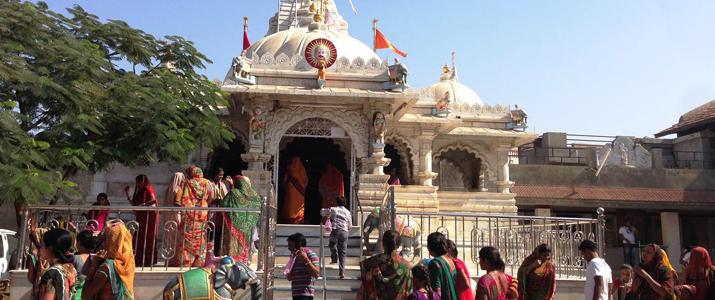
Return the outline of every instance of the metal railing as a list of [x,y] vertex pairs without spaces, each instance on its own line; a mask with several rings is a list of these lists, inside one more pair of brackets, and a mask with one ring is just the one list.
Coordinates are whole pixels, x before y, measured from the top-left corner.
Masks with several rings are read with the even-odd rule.
[[414,263],[430,256],[421,246],[427,244],[427,236],[433,232],[442,232],[457,245],[459,256],[466,262],[471,275],[481,274],[478,265],[478,252],[482,247],[491,246],[498,248],[506,264],[506,271],[515,275],[521,263],[539,245],[544,243],[552,247],[552,258],[556,268],[556,273],[559,278],[569,278],[582,279],[585,275],[585,262],[581,256],[577,246],[584,240],[594,240],[598,245],[599,251],[603,256],[605,220],[603,208],[598,208],[596,218],[566,218],[464,213],[396,212],[395,222],[389,224],[381,223],[381,232],[386,231],[388,225],[396,229],[401,236],[402,255]]
[[587,165],[587,159],[586,155],[590,148],[570,147],[550,147],[546,148],[536,147],[521,147],[518,152],[517,157],[510,158],[510,163],[514,164],[516,162],[519,164],[545,164],[568,165]]
[[[183,249],[191,249],[191,255],[203,253],[209,260],[212,254],[216,256],[229,255],[236,256],[238,249],[232,249],[228,242],[234,239],[224,236],[230,234],[231,230],[227,228],[224,220],[229,214],[261,214],[260,210],[254,209],[205,207],[145,207],[89,206],[29,206],[24,217],[24,226],[20,229],[19,252],[16,269],[24,269],[26,265],[25,260],[28,254],[37,253],[38,241],[31,241],[30,230],[40,228],[48,229],[61,228],[76,234],[84,230],[97,231],[103,227],[102,220],[97,220],[97,216],[106,214],[106,221],[119,219],[124,222],[132,235],[134,253],[137,258],[136,270],[140,271],[160,269],[182,271],[197,266],[195,257],[183,254]],[[258,228],[260,253],[265,253],[264,246],[266,232],[263,227],[264,217],[259,217],[260,222],[254,225]],[[250,263],[254,255],[253,241],[246,241],[249,247],[248,258]],[[258,270],[263,268],[265,259],[258,255]]]

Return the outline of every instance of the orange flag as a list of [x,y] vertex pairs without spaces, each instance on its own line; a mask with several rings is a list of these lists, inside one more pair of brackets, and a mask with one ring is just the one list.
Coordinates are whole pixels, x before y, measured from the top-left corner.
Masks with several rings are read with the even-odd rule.
[[375,42],[374,40],[375,49],[390,49],[393,51],[397,54],[403,57],[407,57],[407,54],[401,51],[394,46],[379,30],[375,28]]

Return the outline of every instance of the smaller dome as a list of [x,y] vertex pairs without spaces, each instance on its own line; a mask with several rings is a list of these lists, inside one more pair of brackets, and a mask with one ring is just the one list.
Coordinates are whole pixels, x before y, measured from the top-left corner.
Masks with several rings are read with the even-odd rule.
[[469,87],[459,82],[452,73],[446,64],[440,77],[440,81],[430,86],[425,89],[427,95],[431,95],[435,99],[442,99],[449,92],[450,100],[453,103],[472,106],[478,105],[483,107],[484,103],[477,93]]

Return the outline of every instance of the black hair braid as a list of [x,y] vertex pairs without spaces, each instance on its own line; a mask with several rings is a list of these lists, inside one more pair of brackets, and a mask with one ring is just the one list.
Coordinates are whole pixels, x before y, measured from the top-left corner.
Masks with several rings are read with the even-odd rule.
[[427,291],[429,300],[433,300],[434,294],[431,284],[431,280],[427,266],[423,264],[416,264],[411,270],[412,275],[414,279],[424,280],[425,284],[425,288]]

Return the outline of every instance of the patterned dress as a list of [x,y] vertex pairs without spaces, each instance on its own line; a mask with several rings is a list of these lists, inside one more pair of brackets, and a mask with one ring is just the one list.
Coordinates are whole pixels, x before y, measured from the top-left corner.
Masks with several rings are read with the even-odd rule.
[[363,281],[362,289],[363,295],[362,299],[377,300],[402,300],[407,299],[412,289],[412,277],[409,263],[396,252],[389,256],[385,254],[380,254],[367,259],[361,263],[361,269],[363,273],[362,279]]
[[[180,232],[183,237],[177,246],[177,253],[173,265],[186,267],[193,266],[203,266],[206,258],[207,250],[206,224],[208,220],[208,211],[185,211],[181,213],[181,222],[179,228]],[[207,207],[214,194],[214,185],[208,180],[203,177],[203,173],[200,168],[194,167],[190,169],[190,179],[183,184],[181,191],[177,194],[175,206],[191,208],[200,207]]]
[[457,273],[456,268],[452,269],[445,258],[441,256],[433,258],[429,265],[430,278],[432,279],[432,286],[434,290],[441,289],[441,299],[446,300],[457,300],[459,297],[456,288],[456,281]]
[[76,292],[76,286],[75,285],[77,277],[77,273],[72,263],[60,264],[59,263],[52,266],[44,272],[40,280],[40,299],[43,295],[50,294],[55,294],[55,300],[71,300]]

